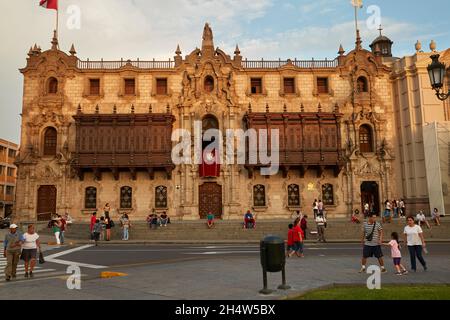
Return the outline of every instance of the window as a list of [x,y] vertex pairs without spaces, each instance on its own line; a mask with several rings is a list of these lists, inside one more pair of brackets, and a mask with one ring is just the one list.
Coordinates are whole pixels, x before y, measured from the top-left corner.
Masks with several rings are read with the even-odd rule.
[[322,186],[322,192],[323,204],[326,205],[334,205],[334,189],[333,185],[329,184],[326,184]]
[[97,207],[97,189],[94,187],[87,187],[85,191],[85,209],[96,209]]
[[125,79],[125,95],[135,95],[135,79]]
[[8,153],[8,157],[11,158],[13,158],[13,160],[16,156],[16,150],[10,149],[9,149]]
[[317,92],[320,94],[328,94],[329,92],[329,83],[328,78],[320,77],[321,78],[317,78]]
[[166,209],[168,205],[167,190],[168,189],[164,186],[159,186],[156,188],[155,195],[155,207],[158,209]]
[[372,135],[372,131],[371,127],[367,125],[362,125],[364,126],[361,126],[359,131],[360,147],[360,151],[364,153],[369,153],[373,152],[373,142],[372,144],[373,139]]
[[14,189],[16,189],[12,186],[6,186],[6,194],[7,196],[11,196],[14,195]]
[[1,166],[0,167],[0,176],[4,175],[5,169],[7,167]]
[[256,185],[253,190],[254,206],[257,207],[265,207],[266,205],[266,201],[265,186],[261,185]]
[[167,95],[168,93],[168,82],[166,78],[156,79],[156,91],[157,95]]
[[90,79],[90,95],[91,95],[95,96],[100,95],[100,79]]
[[15,175],[15,169],[13,168],[8,168],[7,171],[7,176],[10,177],[14,177]]
[[130,187],[123,187],[121,188],[120,199],[120,205],[121,209],[132,209],[132,188]]
[[262,78],[252,78],[251,81],[251,93],[254,94],[262,94]]
[[0,185],[0,196],[3,196],[4,195],[5,187],[4,185]]
[[55,156],[57,151],[57,133],[56,129],[52,128],[47,128],[44,135],[44,156]]
[[357,89],[358,93],[364,93],[368,92],[368,82],[366,78],[364,77],[359,77],[357,81]]
[[58,90],[58,82],[56,78],[52,77],[48,80],[48,91],[47,89],[48,94],[57,94]]
[[213,92],[214,88],[214,81],[213,77],[209,76],[208,76],[205,78],[204,89],[207,93],[209,93]]
[[0,155],[4,156],[2,155],[6,154],[6,152],[7,148],[2,146],[0,146]]
[[284,93],[287,94],[295,94],[296,90],[295,89],[295,79],[293,78],[284,78]]
[[299,207],[300,205],[300,189],[299,185],[293,184],[288,186],[288,206],[291,207]]

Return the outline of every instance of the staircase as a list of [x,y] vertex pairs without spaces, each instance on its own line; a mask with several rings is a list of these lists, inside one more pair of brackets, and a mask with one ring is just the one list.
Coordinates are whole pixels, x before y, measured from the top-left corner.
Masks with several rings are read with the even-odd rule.
[[[175,222],[167,226],[167,228],[163,227],[156,230],[150,230],[146,223],[138,222],[132,223],[132,227],[130,230],[130,241],[146,241],[150,242],[167,241],[234,241],[240,241],[244,242],[259,241],[269,234],[278,235],[285,239],[287,235],[288,225],[292,222],[288,220],[278,221],[258,221],[256,230],[244,230],[241,223],[236,221],[220,221],[216,222],[216,226],[213,230],[208,229],[205,221],[187,222]],[[330,220],[326,232],[326,236],[327,240],[332,241],[352,242],[361,240],[361,235],[362,225],[356,225],[351,223],[346,219]],[[442,220],[442,227],[436,227],[432,226],[432,230],[424,229],[426,240],[446,240],[450,241],[450,219]],[[72,240],[89,240],[89,224],[78,223],[70,226],[65,238]],[[403,220],[397,220],[389,224],[384,224],[384,235],[385,239],[389,239],[392,232],[397,232],[402,236],[403,231],[405,224]],[[116,226],[112,231],[112,240],[119,240],[122,238],[121,229],[116,221]],[[47,224],[40,224],[36,226],[38,231],[41,235],[51,235],[51,230],[47,228]],[[317,235],[311,235],[310,232],[315,230],[315,224],[310,222],[307,236],[307,240],[315,240]]]

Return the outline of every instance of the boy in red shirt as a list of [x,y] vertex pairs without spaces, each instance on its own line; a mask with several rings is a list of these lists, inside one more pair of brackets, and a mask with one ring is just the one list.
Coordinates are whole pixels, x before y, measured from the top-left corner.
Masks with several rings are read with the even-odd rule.
[[293,257],[291,256],[295,253],[299,258],[303,258],[304,257],[303,252],[303,244],[304,238],[303,231],[299,225],[301,219],[297,219],[293,227],[290,231],[292,234],[293,243],[294,243],[288,256],[289,257]]
[[292,250],[293,252],[294,244],[294,229],[293,231],[294,225],[290,223],[289,228],[287,242],[287,251],[286,255],[289,259],[291,252]]

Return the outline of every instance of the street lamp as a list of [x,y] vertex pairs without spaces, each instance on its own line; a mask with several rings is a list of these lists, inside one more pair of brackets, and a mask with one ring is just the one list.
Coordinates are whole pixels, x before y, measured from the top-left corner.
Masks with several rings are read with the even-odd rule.
[[439,60],[440,54],[431,55],[432,63],[427,67],[432,87],[436,92],[436,94],[439,100],[444,101],[450,97],[450,89],[448,93],[443,92],[444,82],[445,78],[446,68],[445,64],[441,63]]

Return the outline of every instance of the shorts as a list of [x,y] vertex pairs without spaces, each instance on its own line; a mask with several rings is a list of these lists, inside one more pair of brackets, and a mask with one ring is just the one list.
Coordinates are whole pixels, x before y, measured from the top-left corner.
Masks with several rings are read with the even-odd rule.
[[37,254],[37,249],[23,249],[22,251],[21,258],[23,261],[27,261],[36,260]]
[[393,258],[394,267],[395,266],[400,266],[401,264],[401,262],[402,258]]
[[287,250],[288,252],[293,251],[294,251],[294,245],[287,245]]
[[100,233],[96,232],[94,232],[93,235],[93,240],[98,241],[99,241],[100,237]]
[[299,242],[295,242],[292,249],[293,250],[296,252],[303,254],[303,247],[304,249],[303,243]]
[[363,254],[363,258],[365,258],[365,259],[374,257],[378,259],[382,258],[384,256],[382,252],[381,246],[369,246],[365,245],[364,247]]

